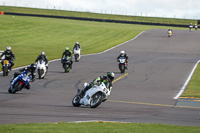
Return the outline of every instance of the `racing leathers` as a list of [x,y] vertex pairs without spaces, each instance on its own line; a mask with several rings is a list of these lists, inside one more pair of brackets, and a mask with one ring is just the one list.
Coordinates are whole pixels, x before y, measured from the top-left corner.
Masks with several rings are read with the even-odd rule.
[[119,59],[120,57],[125,57],[126,61],[126,63],[125,68],[128,69],[128,56],[129,55],[125,54],[123,56],[120,54],[117,58],[118,63],[119,61]]
[[5,56],[5,59],[1,61],[2,66],[3,66],[4,60],[8,60],[11,65],[10,65],[9,69],[11,70],[11,69],[14,65],[15,56],[14,52],[10,51],[11,50],[7,50],[5,51],[1,54],[0,59],[4,56]]
[[73,65],[72,56],[72,52],[69,50],[65,50],[62,55],[61,59],[61,63],[63,63],[67,58],[68,56],[68,60],[69,58],[71,63],[70,64],[70,69],[72,69],[72,63]]
[[73,48],[73,50],[75,49],[78,50],[76,49],[81,49],[81,48],[80,44],[78,44],[76,43]]
[[45,65],[48,72],[48,60],[46,55],[40,55],[36,58],[35,62],[36,64],[39,60],[43,60],[45,63]]

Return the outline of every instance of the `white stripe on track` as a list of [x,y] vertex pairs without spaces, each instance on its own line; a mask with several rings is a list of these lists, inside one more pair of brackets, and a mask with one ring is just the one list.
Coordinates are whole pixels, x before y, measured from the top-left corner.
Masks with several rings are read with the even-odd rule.
[[[82,55],[82,56],[98,55],[98,54],[101,54],[109,51],[117,47],[121,46],[120,46],[136,39],[138,37],[139,37],[142,33],[144,33],[145,31],[143,31],[137,35],[137,36],[132,39],[123,43],[119,44],[120,45],[115,46],[102,52],[99,53],[94,53],[94,54],[87,54],[87,55]],[[11,70],[17,70],[26,67],[26,66],[18,67],[18,68],[15,68]],[[55,59],[55,60],[52,60],[48,62],[54,62],[54,61],[59,61],[60,59]],[[0,72],[1,74],[2,72]],[[28,65],[27,66],[28,66]]]
[[185,90],[194,72],[196,68],[200,61],[200,60],[198,61],[197,62],[194,66],[188,78],[185,83],[182,87],[178,94],[174,97],[174,99],[178,99],[182,94]]

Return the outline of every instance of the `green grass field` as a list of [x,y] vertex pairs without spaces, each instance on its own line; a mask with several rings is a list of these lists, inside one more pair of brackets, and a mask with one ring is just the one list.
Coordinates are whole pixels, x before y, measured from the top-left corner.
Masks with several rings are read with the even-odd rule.
[[180,96],[183,97],[189,97],[200,98],[200,80],[199,76],[200,74],[200,65],[198,65],[189,83],[186,89],[182,95]]
[[7,46],[11,46],[16,56],[15,67],[26,65],[34,62],[37,56],[44,50],[49,60],[61,58],[62,53],[66,47],[70,47],[71,50],[76,41],[79,41],[82,47],[83,54],[87,54],[100,52],[124,42],[133,38],[138,34],[143,31],[151,29],[166,29],[170,27],[145,26],[141,25],[122,24],[110,23],[93,22],[85,21],[79,21],[63,19],[41,18],[36,17],[8,16],[4,15],[0,15],[0,44],[0,50],[5,50]]
[[154,124],[146,124],[126,123],[121,123],[99,122],[71,123],[67,123],[61,122],[57,124],[50,123],[48,124],[18,124],[0,125],[0,133],[162,133],[199,133],[200,131],[200,127],[194,127],[178,126],[174,125]]
[[196,22],[197,24],[197,20],[187,19],[181,19],[167,18],[149,17],[131,16],[119,15],[103,14],[84,12],[64,11],[62,10],[54,10],[38,9],[30,8],[16,7],[0,6],[0,11],[11,12],[23,13],[34,14],[40,14],[51,15],[64,16],[77,17],[94,18],[106,19],[115,20],[122,20],[131,21],[148,22],[157,23],[174,24],[181,24],[188,25],[191,23],[195,24]]

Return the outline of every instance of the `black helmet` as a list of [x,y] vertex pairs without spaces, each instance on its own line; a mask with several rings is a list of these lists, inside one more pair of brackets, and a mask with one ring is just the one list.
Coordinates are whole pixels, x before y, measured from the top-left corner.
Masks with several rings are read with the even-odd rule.
[[33,72],[36,68],[36,64],[32,63],[29,67]]
[[115,76],[116,75],[112,72],[107,72],[107,75],[108,79],[112,82],[114,80]]

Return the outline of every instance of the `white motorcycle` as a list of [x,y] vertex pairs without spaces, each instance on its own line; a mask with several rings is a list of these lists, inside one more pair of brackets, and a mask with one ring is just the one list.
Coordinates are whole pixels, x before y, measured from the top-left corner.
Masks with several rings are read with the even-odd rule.
[[[81,105],[90,106],[91,108],[95,108],[99,106],[103,101],[105,101],[110,94],[110,90],[107,88],[106,87],[104,83],[103,82],[98,85],[95,85],[91,88],[85,92],[85,93],[82,97],[78,95],[79,91],[77,94],[73,99],[72,101],[72,105],[76,107],[79,107]],[[88,84],[89,83],[84,83],[84,87],[86,87]]]
[[189,25],[189,30],[192,31],[193,26],[191,25]]
[[73,52],[74,54],[75,61],[78,62],[80,60],[81,54],[81,49],[79,48],[74,48]]
[[41,60],[40,59],[37,63],[37,70],[39,79],[44,78],[46,74],[47,70],[46,68],[45,61]]

